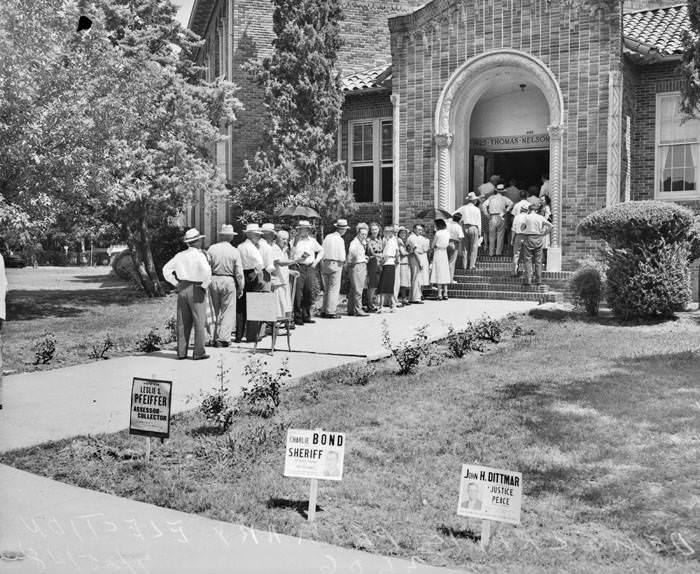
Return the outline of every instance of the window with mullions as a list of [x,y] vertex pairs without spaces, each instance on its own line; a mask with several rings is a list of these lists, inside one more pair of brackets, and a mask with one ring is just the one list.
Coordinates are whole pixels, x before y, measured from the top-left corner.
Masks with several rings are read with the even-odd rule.
[[349,122],[349,128],[349,174],[353,181],[353,192],[356,202],[391,202],[393,194],[393,130],[391,120],[374,119]]
[[680,111],[680,97],[677,93],[657,95],[656,126],[657,155],[656,160],[656,187],[657,196],[678,199],[700,195],[698,185],[698,177],[700,173],[700,120],[689,120],[683,121],[683,116]]

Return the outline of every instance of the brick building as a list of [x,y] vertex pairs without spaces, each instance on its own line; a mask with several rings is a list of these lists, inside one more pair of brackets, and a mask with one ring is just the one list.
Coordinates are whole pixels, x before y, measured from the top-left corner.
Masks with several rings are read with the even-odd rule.
[[[612,7],[551,0],[345,0],[344,45],[339,61],[346,96],[338,140],[338,153],[351,175],[362,218],[411,224],[418,210],[435,205],[451,211],[493,172],[516,180],[521,188],[538,183],[540,174],[549,173],[555,226],[547,263],[549,272],[570,269],[593,245],[576,234],[577,223],[587,214],[608,204],[633,199],[673,200],[700,211],[700,120],[682,123],[678,110],[680,78],[676,70],[681,54],[681,33],[689,26],[686,6],[636,0]],[[253,155],[260,141],[261,93],[240,68],[241,62],[271,53],[272,8],[269,0],[196,0],[189,27],[207,40],[199,55],[211,77],[224,75],[242,87],[239,96],[246,108],[231,130],[229,143],[220,145],[218,160],[233,185],[240,177],[244,159]],[[225,204],[207,207],[201,201],[191,209],[190,221],[211,237],[228,214]]]

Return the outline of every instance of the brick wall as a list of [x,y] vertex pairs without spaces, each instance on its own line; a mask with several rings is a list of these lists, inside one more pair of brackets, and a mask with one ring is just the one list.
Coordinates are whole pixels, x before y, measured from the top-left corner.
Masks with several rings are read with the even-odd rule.
[[621,11],[593,14],[586,10],[575,10],[547,0],[465,0],[436,0],[411,16],[391,20],[394,92],[399,93],[401,105],[401,205],[408,204],[409,217],[415,203],[432,204],[435,186],[435,145],[433,141],[435,111],[440,92],[452,73],[467,60],[483,52],[503,48],[511,48],[532,54],[542,60],[554,74],[563,92],[565,120],[562,189],[563,213],[563,251],[566,268],[573,266],[575,260],[593,248],[594,243],[575,234],[576,225],[581,218],[606,204],[606,184],[608,91],[608,72],[621,69]]
[[[635,112],[635,121],[633,130],[632,185],[632,200],[654,200],[656,144],[655,138],[656,118],[656,94],[664,92],[672,92],[679,91],[681,87],[681,79],[676,70],[679,62],[668,62],[651,65],[635,66],[637,80],[634,87]],[[693,209],[696,213],[700,213],[700,198],[687,201],[678,201],[678,203]]]

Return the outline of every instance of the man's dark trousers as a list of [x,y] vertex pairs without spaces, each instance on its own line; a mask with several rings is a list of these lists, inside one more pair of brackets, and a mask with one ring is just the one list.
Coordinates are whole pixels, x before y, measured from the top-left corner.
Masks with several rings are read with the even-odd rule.
[[245,290],[243,296],[237,299],[236,341],[240,341],[245,331],[247,341],[252,342],[259,338],[261,327],[260,322],[254,321],[246,321],[247,313],[246,294],[252,292],[260,292],[264,290],[264,285],[260,278],[260,274],[254,269],[243,270],[245,281]]
[[317,270],[309,265],[300,264],[298,269],[300,274],[297,282],[294,306],[294,317],[297,322],[311,319],[311,306],[313,302],[313,291],[315,278],[317,274]]

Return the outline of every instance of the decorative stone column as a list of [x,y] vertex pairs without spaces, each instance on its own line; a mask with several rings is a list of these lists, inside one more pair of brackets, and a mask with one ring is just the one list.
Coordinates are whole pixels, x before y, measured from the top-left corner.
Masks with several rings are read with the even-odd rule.
[[620,202],[622,132],[622,103],[623,79],[621,71],[610,71],[609,76],[609,106],[607,132],[607,188],[606,207]]
[[562,158],[563,136],[564,127],[560,124],[548,126],[548,131],[550,138],[550,187],[551,207],[554,226],[551,233],[550,247],[547,254],[547,271],[561,271],[562,265],[561,237],[562,223]]
[[392,221],[395,225],[399,224],[400,212],[400,132],[400,107],[399,109],[400,98],[399,94],[391,94],[390,99],[393,107],[392,114],[392,133],[393,143],[392,147],[393,151],[392,156],[393,165],[392,204]]
[[442,209],[449,210],[449,188],[450,166],[450,147],[453,141],[453,134],[449,133],[440,133],[435,135],[435,141],[437,145],[438,157],[438,182],[437,207]]

